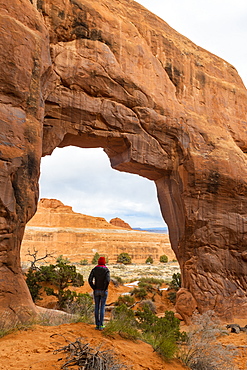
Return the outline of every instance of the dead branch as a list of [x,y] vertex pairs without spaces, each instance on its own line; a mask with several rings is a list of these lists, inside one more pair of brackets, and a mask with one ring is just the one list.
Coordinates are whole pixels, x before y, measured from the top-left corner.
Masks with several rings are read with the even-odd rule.
[[116,357],[112,350],[100,350],[100,347],[93,348],[89,346],[89,343],[82,344],[80,338],[74,342],[70,342],[66,345],[54,351],[54,355],[56,353],[63,352],[67,354],[65,362],[60,368],[65,370],[73,366],[77,366],[77,370],[119,370],[128,369],[126,365],[118,362]]
[[28,253],[25,255],[27,255],[33,258],[33,261],[28,260],[31,264],[30,268],[34,270],[36,270],[39,268],[36,265],[37,262],[45,259],[49,257],[53,257],[53,255],[52,254],[47,252],[47,249],[46,252],[45,256],[37,258],[38,250],[34,249],[36,248],[34,246],[33,253],[31,253],[30,249],[28,249]]
[[134,302],[134,304],[133,304],[128,308],[130,309],[134,307],[138,304],[142,302],[144,300],[142,299],[139,301]]

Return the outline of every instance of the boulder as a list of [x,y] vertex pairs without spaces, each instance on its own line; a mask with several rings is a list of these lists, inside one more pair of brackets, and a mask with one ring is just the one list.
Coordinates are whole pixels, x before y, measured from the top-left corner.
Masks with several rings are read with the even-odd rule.
[[186,310],[192,296],[200,313],[213,308],[220,316],[245,316],[247,312],[247,264],[246,260],[247,238],[247,170],[246,161],[247,141],[246,120],[247,92],[235,68],[227,62],[199,47],[173,29],[166,23],[132,0],[44,0],[40,1],[16,0],[9,2],[1,0],[0,81],[0,108],[1,130],[0,153],[0,224],[1,228],[0,251],[0,287],[1,291],[0,310],[7,310],[11,316],[25,319],[34,308],[20,271],[20,247],[25,225],[35,213],[38,199],[38,186],[40,157],[51,153],[57,147],[72,145],[80,147],[103,147],[114,169],[138,174],[155,182],[162,214],[169,228],[170,241],[181,267],[183,288],[188,292],[188,304],[184,301],[180,313],[183,317],[191,313]]

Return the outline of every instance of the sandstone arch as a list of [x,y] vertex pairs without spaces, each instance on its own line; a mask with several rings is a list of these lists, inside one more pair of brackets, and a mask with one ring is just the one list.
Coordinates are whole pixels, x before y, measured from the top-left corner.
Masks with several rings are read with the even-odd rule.
[[0,41],[1,79],[0,208],[1,246],[0,310],[24,320],[35,310],[21,274],[19,263],[19,251],[25,225],[35,212],[38,196],[39,165],[41,156],[49,154],[58,146],[104,147],[113,168],[139,174],[155,181],[162,214],[169,227],[170,239],[181,266],[183,278],[183,288],[179,294],[177,309],[185,319],[197,307],[200,312],[211,309],[224,316],[246,314],[247,231],[246,214],[247,193],[246,182],[246,109],[247,97],[246,90],[235,69],[223,60],[198,47],[172,29],[164,22],[131,0],[52,0],[31,1],[27,0],[12,0],[11,5],[1,1],[2,37]]

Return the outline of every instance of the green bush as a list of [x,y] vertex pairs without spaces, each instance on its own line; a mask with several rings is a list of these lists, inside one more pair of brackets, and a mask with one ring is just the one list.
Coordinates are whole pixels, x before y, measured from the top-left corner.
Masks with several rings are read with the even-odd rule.
[[174,289],[172,290],[178,291],[181,287],[181,273],[175,273],[172,275],[172,279],[170,283],[169,284],[169,289]]
[[61,263],[60,262],[68,265],[69,264],[71,263],[69,259],[66,257],[64,259],[63,255],[59,255],[56,260],[57,263]]
[[145,263],[148,264],[153,264],[154,261],[152,257],[150,256],[146,259]]
[[30,293],[34,302],[37,302],[38,300],[42,300],[41,295],[40,297],[42,287],[43,286],[39,284],[37,278],[36,270],[34,270],[31,268],[29,268],[27,273],[25,274],[26,276],[26,282],[28,286]]
[[101,255],[97,252],[96,252],[93,258],[91,263],[93,264],[97,264],[98,263],[98,259],[102,256],[104,256],[107,264],[108,262],[108,257],[103,255]]
[[80,293],[76,296],[75,300],[67,304],[66,308],[66,312],[68,312],[74,315],[77,315],[80,321],[88,323],[92,323],[93,322],[94,304],[93,299],[91,295],[87,293]]
[[145,341],[153,346],[154,350],[158,352],[161,356],[167,359],[173,358],[176,353],[178,349],[177,341],[182,339],[185,335],[180,332],[179,327],[180,323],[178,319],[176,319],[172,311],[166,311],[164,317],[158,318],[150,309],[146,304],[142,311],[138,309],[137,315],[140,328],[142,332],[142,337]]
[[120,254],[119,254],[117,258],[117,263],[130,264],[131,264],[131,258],[128,253],[124,252]]
[[152,284],[141,281],[139,281],[138,286],[140,289],[143,288],[148,292],[153,292],[154,290],[154,288]]
[[176,303],[176,298],[177,292],[175,291],[170,291],[172,292],[168,292],[167,298],[174,304]]
[[120,305],[124,304],[128,307],[132,306],[135,302],[135,301],[134,297],[133,297],[129,295],[120,295],[118,298],[117,302],[114,304],[117,306],[122,306]]
[[116,307],[113,311],[113,318],[106,326],[104,331],[104,335],[110,335],[114,333],[117,333],[123,337],[127,339],[135,340],[139,338],[140,334],[137,328],[137,322],[134,315],[134,312],[125,305],[123,304],[118,307]]
[[141,278],[140,278],[139,282],[143,282],[146,283],[159,285],[161,286],[164,282],[164,280],[162,279],[151,277],[143,277]]
[[144,277],[146,278],[142,278],[139,280],[138,287],[140,289],[145,289],[148,293],[152,293],[153,295],[152,299],[154,299],[154,296],[157,294],[162,295],[162,291],[160,289],[161,286],[164,281],[162,280],[164,279],[160,279],[152,277]]
[[117,276],[111,276],[111,281],[113,282],[114,286],[118,287],[119,285],[123,285],[124,283],[123,279],[121,277]]
[[96,252],[93,258],[91,263],[93,264],[97,264],[98,262],[98,258],[99,260],[100,256],[98,252]]
[[167,263],[168,261],[168,257],[164,254],[165,255],[161,255],[159,260],[160,260],[161,263]]
[[[152,345],[155,351],[166,359],[172,359],[178,351],[178,343],[182,341],[187,341],[187,335],[183,332],[181,333],[179,328],[180,324],[179,320],[175,318],[174,313],[170,311],[166,311],[164,317],[158,318],[153,311],[152,302],[145,301],[142,305],[142,309],[138,309],[136,313],[123,304],[113,310],[113,319],[106,325],[104,333],[106,335],[110,335],[114,333],[117,333],[126,338],[134,340],[139,338]],[[136,314],[137,320],[135,317]]]
[[168,284],[168,290],[172,290],[168,292],[167,298],[174,304],[176,303],[176,299],[177,291],[180,289],[181,285],[181,274],[179,273],[175,273],[172,275],[172,279]]
[[88,265],[88,260],[86,259],[84,259],[80,261],[80,265]]
[[140,304],[140,306],[143,310],[145,306],[146,307],[153,313],[157,312],[156,311],[156,307],[155,304],[152,300],[148,299],[147,300],[143,300]]
[[135,288],[130,291],[130,294],[138,299],[142,299],[146,298],[147,294],[147,292],[145,288],[141,287],[142,288]]
[[52,283],[50,284],[56,288],[54,289],[45,287],[45,291],[47,295],[52,295],[58,298],[58,308],[63,309],[67,303],[73,301],[77,296],[76,292],[71,291],[67,288],[70,286],[78,287],[84,285],[83,276],[76,272],[76,267],[68,264],[68,260],[64,259],[60,256],[57,260],[56,265],[41,266],[41,267],[35,270],[29,270],[27,276],[27,284],[30,290],[32,296],[34,300],[39,299],[39,295],[40,291],[39,283],[41,282]]

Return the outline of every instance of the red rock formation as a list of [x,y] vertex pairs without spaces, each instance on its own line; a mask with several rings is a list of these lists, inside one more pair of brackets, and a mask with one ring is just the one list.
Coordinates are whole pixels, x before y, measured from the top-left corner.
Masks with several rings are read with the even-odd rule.
[[76,228],[80,228],[115,229],[115,227],[109,223],[102,217],[95,217],[86,215],[79,213],[74,212],[70,206],[64,205],[61,201],[54,199],[48,199],[44,198],[39,201],[37,211],[34,217],[28,222],[28,226],[51,227],[70,228],[68,227]]
[[[38,185],[40,158],[42,154],[42,140],[45,90],[44,83],[49,74],[49,69],[51,65],[49,45],[49,36],[41,15],[28,0],[24,1],[14,0],[8,2],[0,0],[0,22],[1,26],[0,49],[0,120],[1,124],[0,143],[0,289],[1,293],[0,300],[0,312],[1,320],[14,319],[26,320],[35,309],[20,268],[20,246],[26,222],[32,217],[35,211],[38,198]],[[5,312],[4,317],[1,312]]]
[[213,308],[221,316],[247,315],[247,270],[246,254],[247,244],[247,225],[246,221],[247,197],[246,155],[247,145],[246,116],[247,91],[233,66],[197,46],[171,28],[164,22],[131,0],[44,0],[37,2],[38,9],[28,0],[13,0],[9,2],[1,0],[1,24],[2,28],[0,45],[1,77],[1,163],[0,185],[1,229],[1,308],[17,313],[20,305],[27,311],[33,307],[19,269],[19,250],[25,224],[36,211],[40,156],[50,154],[58,146],[103,147],[110,158],[112,167],[121,171],[136,173],[155,181],[162,213],[169,227],[170,241],[182,268],[183,303],[177,302],[177,309],[182,316],[185,305],[184,298],[195,303],[200,312]]
[[54,256],[45,260],[49,262],[54,262],[54,259],[61,255],[67,258],[72,262],[79,262],[86,259],[90,264],[96,252],[102,255],[107,255],[109,263],[116,263],[118,255],[123,252],[129,253],[133,263],[145,263],[146,259],[151,255],[155,262],[159,262],[160,255],[166,254],[171,261],[176,258],[171,248],[168,236],[167,234],[158,234],[145,232],[135,231],[130,228],[125,228],[108,223],[104,218],[89,216],[73,212],[72,208],[55,199],[41,199],[38,205],[37,211],[33,218],[27,223],[22,243],[21,252],[21,261],[26,266],[28,261],[33,260],[28,254],[36,250],[40,258],[48,252]]
[[127,223],[121,219],[117,217],[113,219],[112,219],[108,222],[111,222],[109,223],[115,226],[123,228],[132,230],[131,226]]

